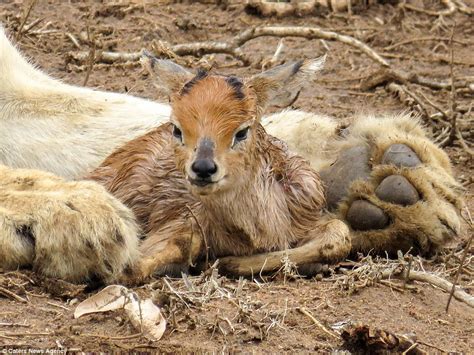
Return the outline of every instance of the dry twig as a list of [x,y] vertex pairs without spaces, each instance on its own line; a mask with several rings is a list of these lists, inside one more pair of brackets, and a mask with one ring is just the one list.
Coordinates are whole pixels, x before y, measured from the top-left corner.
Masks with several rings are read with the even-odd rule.
[[454,0],[455,3],[459,11],[460,11],[464,13],[469,15],[473,15],[474,13],[474,9],[470,7],[467,6],[463,1],[459,0]]
[[86,86],[89,78],[94,66],[95,58],[95,56],[96,48],[94,43],[89,53],[87,60],[87,68],[86,75],[84,79],[83,86]]
[[407,105],[412,106],[416,103],[424,117],[429,118],[430,116],[424,104],[418,96],[414,93],[409,90],[406,86],[397,84],[393,82],[387,85],[387,90],[395,94],[399,97],[401,101],[405,102]]
[[339,339],[340,337],[332,331],[330,330],[326,327],[311,314],[307,309],[303,307],[298,307],[297,310],[311,319],[311,320],[316,326],[322,330],[327,334],[336,339]]
[[[206,255],[205,262],[204,270],[207,270],[209,267],[209,248],[206,235],[199,221],[193,211],[188,204],[186,207],[192,216],[196,223],[200,231],[200,233],[204,243],[206,251]],[[189,259],[189,264],[192,265],[191,254],[192,244],[192,240],[190,244]]]
[[81,49],[81,46],[78,40],[73,34],[69,32],[65,32],[66,37],[68,37],[76,48],[79,49]]
[[11,299],[24,303],[28,303],[29,302],[25,299],[17,295],[11,291],[10,291],[7,289],[0,286],[0,294],[1,294]]
[[[455,277],[449,296],[446,307],[446,312],[448,312],[451,300],[454,294],[456,285],[458,281],[459,275],[460,275],[467,256],[468,251],[470,248],[474,234],[474,233],[472,233],[466,245],[458,268]],[[466,207],[465,209],[467,214],[467,218],[465,218],[466,222],[467,222],[471,231],[472,232],[473,230],[473,222],[468,208]]]
[[[447,81],[438,81],[420,76],[414,73],[408,73],[403,71],[392,69],[382,69],[361,82],[360,89],[364,91],[372,90],[378,86],[383,85],[387,83],[394,82],[405,84],[409,82],[415,84],[437,90],[446,89],[450,89],[452,85],[451,80]],[[454,82],[454,88],[465,88],[472,84],[465,80]]]
[[25,15],[20,25],[15,39],[17,43],[18,42],[19,42],[23,35],[26,30],[24,27],[28,19],[33,8],[36,3],[36,0],[31,0],[31,1],[28,7],[27,8]]
[[[450,41],[449,37],[427,36],[425,37],[419,37],[403,40],[394,44],[388,46],[383,49],[386,51],[391,50],[396,48],[400,46],[402,46],[416,42],[431,41]],[[460,44],[467,45],[472,45],[472,43],[470,42],[465,41],[455,40],[455,42]]]

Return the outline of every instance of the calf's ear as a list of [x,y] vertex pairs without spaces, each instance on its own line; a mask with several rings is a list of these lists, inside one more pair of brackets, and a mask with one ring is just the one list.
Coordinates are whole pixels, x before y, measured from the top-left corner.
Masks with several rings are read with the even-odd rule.
[[163,89],[169,95],[180,91],[184,84],[194,77],[193,73],[181,66],[169,60],[164,60],[156,58],[148,52],[144,51],[141,58],[141,63],[148,71],[157,85]]
[[322,69],[326,59],[326,55],[316,59],[299,61],[281,65],[256,75],[250,78],[246,81],[246,85],[250,88],[254,90],[257,98],[257,108],[259,117],[268,106],[273,104],[281,106],[287,106],[293,101],[300,90],[310,82],[314,74]]

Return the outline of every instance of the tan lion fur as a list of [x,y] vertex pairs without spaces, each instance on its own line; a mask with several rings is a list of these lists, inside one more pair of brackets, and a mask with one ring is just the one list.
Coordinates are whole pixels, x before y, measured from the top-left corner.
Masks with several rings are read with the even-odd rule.
[[262,124],[268,133],[282,140],[288,144],[289,149],[307,159],[311,165],[316,171],[320,171],[321,167],[325,166],[333,153],[328,151],[328,145],[337,134],[338,123],[331,117],[297,110],[286,110],[267,116],[262,119]]
[[102,160],[114,150],[126,142],[146,132],[164,122],[169,116],[169,106],[128,95],[99,91],[65,84],[43,73],[25,60],[11,43],[0,24],[0,164],[16,168],[29,168],[45,170],[70,179],[76,179],[84,176],[98,166]]
[[107,282],[114,282],[128,269],[133,268],[138,256],[138,231],[133,214],[115,198],[108,194],[102,186],[92,182],[68,182],[49,173],[31,170],[13,169],[0,165],[0,267],[5,270],[16,269],[20,267],[32,267],[41,274],[76,282],[98,279]]

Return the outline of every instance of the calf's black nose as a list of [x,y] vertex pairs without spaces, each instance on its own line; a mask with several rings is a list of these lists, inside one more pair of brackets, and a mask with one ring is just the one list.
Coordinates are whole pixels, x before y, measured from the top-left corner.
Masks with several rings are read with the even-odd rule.
[[201,179],[209,179],[213,174],[217,172],[217,167],[213,160],[209,159],[198,159],[192,164],[191,168],[194,173]]

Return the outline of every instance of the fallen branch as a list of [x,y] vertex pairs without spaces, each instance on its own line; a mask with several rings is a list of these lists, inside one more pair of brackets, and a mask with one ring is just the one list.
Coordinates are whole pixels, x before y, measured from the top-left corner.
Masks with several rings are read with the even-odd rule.
[[[428,104],[439,112],[444,119],[448,119],[449,117],[449,113],[447,112],[437,104],[430,100],[427,96],[422,93],[424,92],[419,91],[419,93]],[[446,124],[446,122],[442,121],[444,124]]]
[[39,18],[33,21],[29,24],[24,26],[22,32],[24,33],[22,34],[30,33],[31,30],[38,25],[43,21],[44,21],[44,18]]
[[[91,36],[92,38],[92,47],[90,51],[89,52],[87,59],[87,69],[85,78],[83,84],[83,86],[86,86],[89,78],[94,66],[96,49],[96,45],[94,41],[93,40],[93,36]],[[88,29],[88,34],[89,32],[89,27]]]
[[451,129],[447,143],[447,144],[451,144],[455,140],[456,136],[456,132],[458,129],[457,124],[457,120],[458,114],[455,110],[457,106],[456,93],[455,87],[454,85],[455,81],[454,68],[454,45],[453,41],[455,32],[456,23],[455,22],[451,32],[450,47],[451,62],[450,63],[450,72],[451,84],[450,97],[451,115],[450,119],[451,123]]
[[460,0],[454,0],[455,3],[460,12],[462,12],[469,15],[473,15],[474,13],[474,9],[473,9],[469,7],[463,2]]
[[28,324],[17,323],[7,322],[0,322],[0,327],[4,326],[7,327],[30,327],[30,325]]
[[474,151],[469,147],[465,141],[459,128],[460,127],[456,127],[456,137],[461,145],[464,151],[472,157],[474,157]]
[[[106,63],[110,64],[120,62],[139,61],[139,60],[143,52],[133,52],[129,53],[125,52],[111,52],[105,51],[96,53],[95,58],[95,63],[99,62]],[[71,52],[67,55],[76,61],[81,62],[87,62],[90,55],[90,51],[82,51],[78,52]]]
[[81,46],[78,40],[73,34],[69,32],[65,32],[66,37],[68,37],[76,48],[79,49],[81,48]]
[[79,334],[79,336],[84,337],[89,337],[100,338],[110,340],[126,340],[139,338],[143,336],[143,333],[140,332],[135,334],[122,336],[113,336],[98,334],[87,333],[83,333]]
[[267,17],[272,16],[283,17],[295,15],[301,16],[306,15],[312,14],[315,9],[316,4],[327,6],[327,0],[312,0],[292,2],[280,2],[261,0],[251,0],[247,2],[245,7],[245,11],[250,14],[255,14],[261,16]]
[[412,92],[406,87],[392,82],[387,85],[387,90],[395,94],[399,97],[401,101],[405,103],[409,106],[419,107],[419,111],[420,110],[424,117],[429,118],[430,116],[427,109],[422,101],[416,94]]
[[[436,63],[450,63],[450,59],[444,56],[440,55],[433,55],[432,57],[428,57],[408,55],[389,53],[385,52],[381,52],[380,55],[385,58],[393,58],[407,60],[415,60],[419,62]],[[453,64],[460,65],[468,66],[470,67],[474,66],[474,62],[472,61],[455,60]]]
[[280,56],[283,49],[284,48],[283,39],[280,39],[280,40],[273,56],[270,58],[262,60],[261,69],[263,70],[261,71],[266,70],[276,65],[279,60],[280,60]]
[[[135,62],[122,62],[110,64],[102,63],[95,63],[93,66],[93,70],[101,70],[115,68],[127,69],[130,68],[138,67],[140,66],[140,62],[135,61]],[[84,72],[90,69],[88,65],[80,65],[68,64],[68,70],[76,72]]]
[[29,337],[27,336],[37,337],[41,336],[42,337],[49,336],[53,336],[56,334],[53,332],[38,332],[34,333],[4,333],[0,335],[0,336],[11,337]]
[[369,57],[384,67],[389,67],[389,63],[371,48],[364,43],[353,37],[346,35],[342,35],[335,32],[324,30],[318,27],[281,26],[265,26],[246,30],[234,38],[234,40],[239,47],[249,40],[264,36],[289,37],[303,37],[307,39],[321,39],[338,41],[358,49],[364,53]]
[[[449,37],[427,36],[425,37],[418,37],[404,40],[388,46],[384,48],[385,52],[396,48],[400,46],[402,46],[416,42],[433,41],[450,41]],[[467,41],[455,40],[454,42],[459,44],[468,45],[472,45],[472,43]]]
[[[174,45],[167,48],[172,52],[179,56],[190,55],[200,57],[206,54],[217,53],[222,53],[229,54],[240,60],[246,65],[250,65],[250,60],[242,51],[241,47],[250,40],[265,36],[284,37],[302,37],[308,39],[320,39],[338,41],[358,49],[376,62],[385,67],[389,67],[389,63],[371,48],[364,43],[353,37],[322,29],[318,27],[280,26],[264,26],[246,30],[233,38],[231,42],[208,41]],[[110,52],[104,51],[96,55],[96,62],[111,63],[133,61],[139,61],[143,51],[135,52]],[[79,52],[69,52],[68,57],[79,62],[83,62],[87,60],[89,52],[85,51]]]
[[245,11],[250,14],[254,14],[266,17],[275,16],[280,17],[295,16],[301,16],[313,14],[320,6],[325,7],[335,12],[347,10],[350,12],[353,5],[361,4],[362,3],[366,4],[371,2],[367,2],[355,0],[315,0],[295,1],[285,2],[261,0],[250,0],[245,7]]

